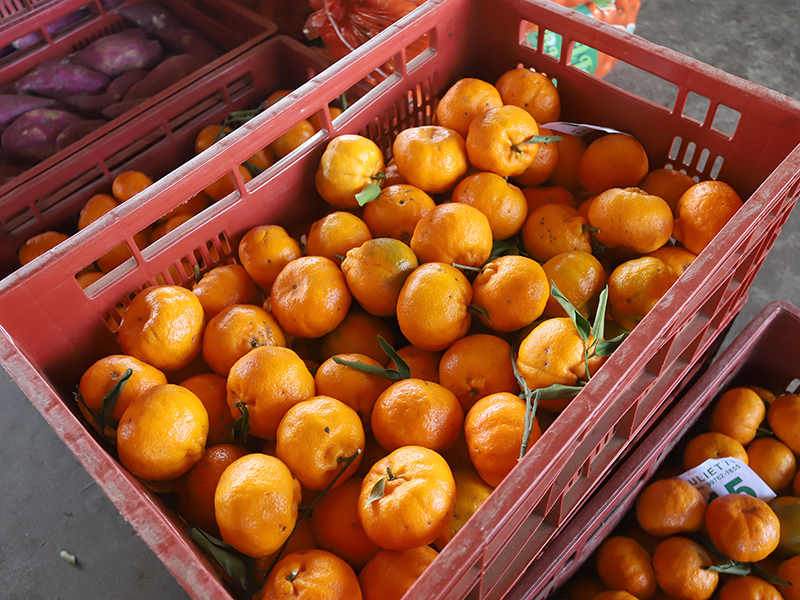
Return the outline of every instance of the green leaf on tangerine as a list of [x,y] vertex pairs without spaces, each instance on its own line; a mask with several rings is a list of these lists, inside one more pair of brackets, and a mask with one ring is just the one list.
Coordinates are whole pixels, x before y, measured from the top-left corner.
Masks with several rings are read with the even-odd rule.
[[247,557],[226,543],[216,538],[196,527],[190,527],[190,537],[198,546],[213,557],[240,587],[248,589],[249,583],[251,579],[248,574],[248,570]]
[[411,371],[408,364],[386,340],[382,336],[378,335],[377,338],[380,345],[385,354],[393,361],[396,367],[396,372],[401,379],[407,379],[411,378]]
[[587,341],[592,332],[592,327],[588,320],[577,310],[556,285],[555,281],[551,280],[551,295],[555,298],[565,311],[576,327],[581,338],[585,342]]
[[595,349],[595,353],[600,356],[608,356],[612,354],[627,337],[631,332],[625,332],[610,340],[604,340],[598,343]]
[[376,183],[370,183],[365,185],[361,191],[355,195],[355,197],[359,206],[364,206],[370,202],[376,200],[380,194],[381,190],[380,184]]
[[243,402],[236,402],[233,406],[239,409],[241,416],[234,422],[233,433],[234,439],[241,439],[246,443],[249,432],[249,411],[246,404]]
[[384,476],[378,479],[371,489],[365,506],[370,506],[374,502],[380,499],[384,496],[387,477],[388,476]]
[[127,368],[111,389],[107,392],[102,401],[101,409],[95,417],[98,425],[99,432],[104,435],[106,427],[116,428],[116,423],[111,423],[111,417],[120,395],[123,390],[125,385],[133,373],[132,369]]

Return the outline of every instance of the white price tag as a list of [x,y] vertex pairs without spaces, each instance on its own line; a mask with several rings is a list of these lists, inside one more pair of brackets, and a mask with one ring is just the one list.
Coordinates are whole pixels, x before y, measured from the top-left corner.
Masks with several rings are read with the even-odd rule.
[[618,134],[630,135],[628,133],[606,127],[584,124],[579,124],[567,122],[553,122],[540,126],[551,130],[567,134],[582,138],[598,134]]
[[721,458],[719,459],[708,459],[698,466],[678,476],[678,478],[688,482],[698,489],[703,495],[708,503],[716,497],[736,493],[744,493],[758,498],[766,502],[777,496],[769,487],[749,466],[740,460],[733,458]]

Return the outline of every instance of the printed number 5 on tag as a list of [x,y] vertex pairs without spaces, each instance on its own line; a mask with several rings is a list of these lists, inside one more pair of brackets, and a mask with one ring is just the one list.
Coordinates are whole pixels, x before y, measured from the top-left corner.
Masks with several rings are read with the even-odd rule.
[[758,498],[766,502],[777,496],[769,487],[746,463],[734,458],[722,458],[720,459],[708,459],[700,465],[678,476],[678,478],[688,482],[695,486],[703,495],[707,502],[711,502],[715,497],[736,493],[747,494]]

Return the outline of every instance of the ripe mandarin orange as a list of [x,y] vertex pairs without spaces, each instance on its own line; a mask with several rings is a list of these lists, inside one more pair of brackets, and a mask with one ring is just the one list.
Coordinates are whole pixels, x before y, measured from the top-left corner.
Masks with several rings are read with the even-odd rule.
[[538,124],[545,124],[559,120],[560,112],[560,99],[557,89],[553,83],[546,75],[527,68],[518,68],[505,72],[498,80],[496,85],[504,104],[517,106],[524,109],[535,119]]
[[673,216],[668,204],[657,196],[648,195],[637,188],[610,188],[596,196],[589,208],[589,224],[598,230],[595,234],[595,239],[606,247],[627,250],[640,254],[651,252],[665,245],[671,238],[673,227]]
[[764,403],[756,392],[744,387],[736,387],[725,392],[716,402],[712,410],[709,422],[709,430],[725,434],[734,439],[744,446],[754,440],[758,428],[766,416],[766,409]]
[[450,522],[442,531],[433,544],[440,552],[470,518],[482,506],[494,489],[482,480],[475,469],[470,467],[453,470],[453,475],[456,486],[456,500]]
[[714,559],[699,543],[679,535],[667,538],[660,542],[653,555],[652,562],[658,586],[672,598],[677,598],[689,600],[708,600],[716,590],[719,580],[718,573],[702,568],[714,565]]
[[164,371],[174,371],[185,367],[201,352],[205,318],[202,305],[196,296],[184,288],[177,286],[153,286],[138,293],[127,308],[118,331],[118,341],[124,353],[135,357]]
[[622,188],[635,187],[642,181],[649,171],[649,164],[647,154],[639,141],[634,137],[622,133],[606,135],[592,142],[586,149],[582,156],[578,165],[578,178],[585,190],[591,194],[598,194],[610,188]]
[[392,550],[408,550],[432,543],[449,521],[455,501],[455,484],[451,470],[444,458],[435,451],[419,446],[402,446],[374,464],[363,480],[358,505],[359,519],[368,537],[381,548]]
[[374,183],[379,185],[384,168],[384,159],[380,149],[374,142],[362,136],[348,134],[339,136],[330,141],[320,161],[315,178],[317,190],[324,200],[336,208],[344,209],[358,207],[356,196],[367,186]]
[[461,430],[464,420],[464,412],[455,395],[442,385],[433,382],[417,379],[404,379],[390,385],[378,398],[373,407],[371,418],[371,430],[377,442],[386,450],[391,452],[403,446],[414,445],[437,451],[445,450],[454,444]]
[[519,389],[513,370],[511,347],[508,342],[497,336],[485,334],[473,334],[456,341],[444,352],[439,365],[439,380],[441,384],[455,394],[465,413],[479,400],[485,396],[501,392],[518,393]]
[[574,194],[580,193],[582,187],[578,177],[578,166],[582,156],[588,146],[580,137],[565,133],[559,132],[555,133],[563,139],[552,144],[558,149],[558,161],[548,181],[549,185],[564,187]]
[[389,185],[382,189],[377,199],[367,204],[364,209],[363,217],[374,237],[390,237],[408,244],[413,234],[418,221],[435,207],[433,199],[419,188],[406,184]]
[[782,394],[775,399],[771,404],[767,414],[768,422],[776,436],[796,454],[800,454],[800,396],[793,394]]
[[242,238],[238,247],[238,254],[241,262],[248,274],[259,287],[269,294],[275,279],[285,265],[303,255],[299,244],[281,227],[277,225],[262,225],[249,230]]
[[312,137],[316,132],[312,124],[307,120],[302,120],[295,125],[272,142],[269,146],[270,149],[278,159],[283,158],[299,147]]
[[263,557],[276,552],[288,538],[296,523],[299,503],[301,499],[301,486],[284,463],[277,458],[259,453],[252,453],[235,460],[223,472],[216,487],[214,503],[216,519],[223,540],[241,552],[253,557]]
[[227,385],[228,390],[227,399],[231,414],[238,418],[240,411],[234,404],[241,402],[246,406],[249,416],[249,430],[252,435],[269,440],[275,440],[279,423],[288,409],[292,406],[315,395],[314,379],[305,364],[296,353],[287,348],[268,346],[261,346],[246,354],[233,365],[228,376]]
[[207,438],[207,445],[211,446],[224,443],[228,440],[233,428],[234,422],[227,403],[227,383],[225,378],[214,373],[203,373],[191,377],[182,381],[179,385],[193,392],[201,401],[206,409],[209,419],[209,430]]
[[477,209],[466,204],[453,202],[439,205],[425,215],[418,223],[410,242],[410,247],[421,263],[437,262],[475,267],[481,267],[489,257],[492,249],[492,231],[489,221],[485,215]]
[[643,257],[626,261],[614,269],[608,278],[608,303],[610,314],[619,325],[631,331],[653,308],[674,283],[676,279],[669,267],[660,259],[649,257]]
[[358,247],[348,251],[341,264],[341,268],[352,295],[367,312],[380,317],[394,316],[399,294],[408,275],[419,266],[418,260],[411,248],[401,241],[393,238],[386,237],[368,240]]
[[[465,437],[472,463],[480,476],[489,486],[496,487],[503,480],[519,461],[524,434],[524,422],[526,411],[526,404],[515,393],[502,392],[486,396],[476,402],[468,412],[464,422]],[[528,444],[529,448],[541,435],[538,420],[534,417]]]
[[502,177],[514,177],[522,174],[532,163],[538,151],[540,143],[527,141],[539,134],[538,126],[533,117],[523,109],[512,105],[506,105],[501,107],[489,109],[475,118],[470,125],[466,141],[466,149],[470,164],[481,171],[490,171]]
[[[203,191],[206,195],[214,201],[218,201],[237,191],[237,186],[236,181],[234,176],[230,171],[220,178],[206,187]],[[250,172],[244,165],[240,165],[236,168],[243,183],[246,184],[253,178]]]
[[127,200],[136,195],[154,183],[151,178],[139,171],[129,170],[120,173],[114,179],[112,183],[112,194],[118,201],[122,202]]
[[392,146],[392,151],[399,173],[409,184],[429,193],[441,193],[453,187],[467,171],[467,154],[464,138],[456,131],[442,126],[431,125],[407,128],[399,132]]
[[677,205],[678,201],[685,191],[686,191],[696,183],[689,175],[678,170],[669,168],[663,168],[650,171],[640,183],[638,186],[648,194],[660,197],[669,205],[674,215],[677,215]]
[[794,556],[781,562],[776,572],[777,576],[792,585],[779,585],[777,586],[784,600],[800,600],[800,556]]
[[752,575],[740,577],[732,577],[720,587],[719,600],[783,600],[783,597],[774,586],[764,580]]
[[703,525],[707,504],[703,496],[692,484],[677,478],[669,478],[656,481],[646,486],[636,499],[636,517],[639,524],[644,531],[653,536],[661,538],[681,533],[688,533],[699,531]]
[[329,259],[318,256],[304,256],[289,262],[277,276],[272,287],[272,310],[282,329],[293,335],[311,338],[320,337],[332,331],[344,320],[350,306],[351,298],[344,276],[334,262]]
[[234,304],[225,308],[208,322],[203,335],[202,352],[205,362],[219,375],[227,377],[233,364],[247,353],[255,348],[263,346],[286,346],[286,340],[276,319],[259,306],[253,305]]
[[[558,147],[558,143],[549,143],[547,144],[541,144],[536,155],[531,163],[522,174],[514,177],[514,182],[520,186],[538,186],[543,184],[551,177],[555,170],[559,159]],[[545,136],[552,136],[555,134],[551,130],[543,127],[539,127],[539,134]]]
[[[409,345],[397,350],[397,354],[404,360],[410,369],[411,377],[439,383],[439,366],[442,356],[442,352],[438,351],[430,351],[421,349],[413,345]],[[391,360],[388,367],[396,370],[397,366],[393,360]]]
[[[525,187],[521,189],[526,199],[528,207],[528,214],[545,204],[563,204],[571,207],[577,209],[576,200],[574,194],[564,187],[540,185],[533,187]],[[547,146],[553,145],[549,143]]]
[[731,186],[721,181],[704,181],[694,185],[685,192],[678,201],[676,217],[673,236],[693,253],[698,254],[702,251],[733,216],[743,204],[742,200]]
[[334,600],[362,600],[362,595],[357,576],[352,567],[336,555],[320,549],[298,551],[288,555],[279,561],[267,578],[260,596],[261,600],[317,599]]
[[780,523],[776,515],[766,502],[746,494],[735,493],[717,497],[710,502],[706,511],[705,522],[709,537],[718,551],[734,560],[744,562],[756,562],[764,559],[776,549],[780,540]]
[[497,89],[491,84],[482,80],[473,78],[462,78],[450,87],[441,99],[436,110],[436,119],[438,125],[457,131],[465,139],[470,123],[476,116],[489,108],[503,106],[503,101]]
[[[584,317],[591,318],[596,308],[599,296],[606,285],[606,273],[600,262],[594,255],[581,251],[572,251],[557,254],[542,265],[549,288],[554,283],[561,292]],[[556,299],[548,294],[548,298],[543,313],[547,317],[567,317],[566,312]]]
[[135,476],[144,480],[158,482],[172,480],[186,472],[201,458],[205,448],[209,426],[207,411],[197,396],[185,388],[170,383],[151,387],[137,396],[126,409],[121,418],[117,432],[117,448],[121,464]]
[[595,565],[598,573],[606,587],[610,590],[619,590],[627,592],[637,598],[648,598],[656,591],[656,581],[649,553],[634,539],[624,536],[613,536],[606,539],[598,548],[595,558]]
[[527,202],[523,193],[519,188],[498,175],[488,172],[480,172],[463,178],[456,186],[452,195],[452,201],[469,205],[477,209],[487,217],[491,230],[493,239],[499,240],[511,238],[519,232],[528,214]]
[[382,319],[363,310],[356,306],[352,307],[344,319],[335,329],[321,338],[320,351],[323,360],[338,354],[355,353],[366,355],[382,365],[388,364],[389,358],[381,347],[378,337],[382,337],[392,347],[395,342],[394,335],[386,323]]
[[774,555],[784,558],[800,554],[800,498],[792,496],[779,496],[767,502],[770,507],[778,518],[779,522],[780,536],[779,543]]
[[707,432],[692,438],[686,446],[683,455],[683,464],[684,470],[689,470],[701,464],[706,460],[727,457],[733,457],[747,463],[748,459],[746,451],[740,443],[726,435],[716,432]]
[[372,234],[364,221],[355,215],[342,211],[335,211],[313,223],[308,234],[306,244],[306,255],[311,256],[322,256],[334,261],[338,266],[341,262],[340,257],[344,257],[350,249],[357,248],[367,241],[372,239]]
[[675,279],[679,278],[689,267],[696,258],[696,255],[681,247],[665,245],[654,251],[649,253],[645,256],[661,259],[670,269]]
[[780,494],[790,487],[796,472],[796,459],[794,454],[788,446],[773,438],[766,437],[753,440],[746,448],[748,456],[748,465],[776,494]]
[[489,319],[482,315],[479,317],[483,323],[495,330],[505,332],[515,331],[531,324],[542,315],[550,294],[545,272],[535,260],[523,256],[509,255],[500,257],[485,264],[473,282],[473,304],[486,310]]
[[424,350],[435,351],[443,350],[466,334],[471,324],[471,316],[468,310],[473,294],[471,285],[464,275],[457,269],[449,264],[433,262],[420,265],[406,280],[398,298],[397,317],[400,330],[410,343]]
[[403,551],[381,550],[373,557],[361,571],[358,576],[361,586],[364,600],[400,600],[424,571],[433,561],[438,554],[432,547],[423,545],[419,547]]
[[545,204],[534,210],[528,217],[522,229],[522,240],[525,251],[534,259],[542,264],[562,252],[575,251],[592,252],[592,241],[591,234],[588,228],[589,223],[572,207],[560,204]]
[[118,206],[121,203],[111,196],[106,194],[96,194],[89,199],[80,211],[78,221],[78,229],[81,230]]

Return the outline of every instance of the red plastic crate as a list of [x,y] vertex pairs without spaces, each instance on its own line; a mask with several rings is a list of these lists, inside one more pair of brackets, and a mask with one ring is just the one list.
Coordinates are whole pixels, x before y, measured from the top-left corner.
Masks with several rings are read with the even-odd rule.
[[719,356],[700,379],[670,410],[657,426],[640,440],[635,450],[603,484],[526,573],[506,598],[516,600],[545,598],[570,578],[612,532],[632,507],[639,493],[672,450],[679,444],[695,422],[699,421],[709,407],[725,390],[744,385],[757,385],[772,390],[786,389],[798,376],[795,357],[800,350],[800,309],[782,301],[775,301],[764,307]]
[[[16,203],[20,187],[32,181],[53,178],[52,169],[69,165],[71,169],[81,168],[74,156],[84,147],[111,134],[114,128],[133,119],[147,109],[222,65],[227,63],[260,42],[276,33],[277,27],[274,23],[242,7],[232,0],[153,0],[153,2],[169,9],[188,27],[200,33],[220,50],[223,54],[190,75],[111,121],[65,149],[19,173],[16,166],[3,167],[0,189],[0,204]],[[15,18],[0,28],[0,50],[29,34],[38,33],[41,40],[35,44],[0,58],[0,87],[17,79],[44,61],[72,53],[101,37],[130,27],[116,11],[121,8],[143,3],[150,0],[60,0],[41,4],[28,14]],[[78,10],[83,10],[87,13],[80,21],[52,35],[47,30],[48,25]]]
[[0,200],[0,278],[19,268],[18,249],[34,234],[53,229],[70,235],[77,231],[78,214],[87,200],[96,193],[109,193],[113,179],[121,172],[133,169],[144,172],[155,181],[195,156],[194,143],[198,132],[207,125],[220,125],[230,112],[255,107],[274,91],[300,87],[330,64],[319,53],[286,36],[275,36],[246,51],[225,67],[213,71],[199,81],[186,93],[174,94],[135,118],[115,128],[112,133],[99,139],[68,159],[53,165],[43,176],[31,179],[15,188],[13,195]]
[[[236,257],[230,241],[257,224],[280,223],[290,227],[306,224],[325,209],[314,188],[314,171],[329,139],[342,133],[361,133],[375,139],[388,154],[395,133],[409,126],[430,123],[437,100],[459,77],[472,76],[492,81],[521,62],[557,78],[565,120],[600,124],[633,133],[642,141],[654,167],[672,165],[700,178],[716,177],[732,184],[746,204],[539,440],[407,594],[407,598],[499,598],[507,592],[634,439],[689,376],[710,360],[709,353],[746,298],[746,292],[797,199],[800,173],[800,103],[570,11],[545,0],[429,0],[404,19],[142,193],[0,283],[0,361],[125,516],[195,598],[230,598],[203,555],[191,544],[180,521],[106,453],[94,435],[89,433],[70,396],[78,375],[95,360],[117,348],[104,319],[145,285],[192,282],[181,261],[206,269]],[[677,88],[677,100],[668,110],[572,67],[569,49],[577,41],[614,56]],[[131,236],[226,173],[234,175],[238,190],[166,238],[140,252]],[[317,112],[327,127],[285,159],[244,186],[235,167],[297,122]],[[327,105],[392,57],[405,66],[331,122]],[[130,247],[134,258],[84,293],[72,276],[122,240]],[[558,61],[521,39],[527,21],[560,35],[564,48]],[[735,132],[728,136],[714,128],[714,115],[724,106],[741,114]],[[405,48],[423,34],[429,34],[432,48],[406,65]],[[709,100],[704,118],[683,115],[690,93]]]

